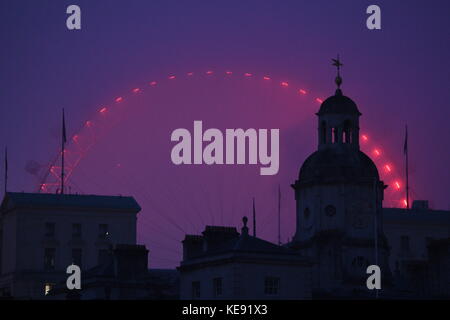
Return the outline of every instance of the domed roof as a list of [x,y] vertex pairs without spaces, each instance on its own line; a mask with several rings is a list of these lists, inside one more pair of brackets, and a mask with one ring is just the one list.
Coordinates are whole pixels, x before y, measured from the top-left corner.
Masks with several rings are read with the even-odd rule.
[[376,166],[372,160],[365,154],[359,150],[343,150],[335,148],[328,148],[326,149],[318,150],[306,159],[301,168],[299,174],[299,182],[303,182],[318,181],[322,182],[341,181],[348,182],[372,179],[379,180],[379,174]]
[[353,114],[362,115],[359,111],[355,102],[346,96],[343,95],[341,90],[339,88],[336,92],[336,94],[326,99],[322,104],[317,115],[328,114]]

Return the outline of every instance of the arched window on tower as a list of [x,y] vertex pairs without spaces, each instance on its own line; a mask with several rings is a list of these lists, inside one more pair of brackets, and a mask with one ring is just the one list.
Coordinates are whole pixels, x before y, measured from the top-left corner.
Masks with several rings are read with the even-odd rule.
[[326,122],[324,121],[322,121],[321,126],[321,142],[322,144],[326,144],[327,142],[327,129]]
[[343,137],[343,143],[352,143],[352,124],[350,120],[345,120],[344,124]]

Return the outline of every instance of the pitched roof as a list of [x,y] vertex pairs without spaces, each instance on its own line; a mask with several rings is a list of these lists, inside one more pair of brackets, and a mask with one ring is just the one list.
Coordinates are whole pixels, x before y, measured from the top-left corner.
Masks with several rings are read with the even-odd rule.
[[229,250],[235,252],[261,253],[268,254],[293,254],[297,255],[297,253],[292,250],[288,248],[283,246],[279,246],[272,243],[256,237],[245,234],[242,234],[241,236],[234,240],[232,245]]
[[41,208],[47,208],[51,207],[58,208],[91,209],[117,211],[125,211],[138,212],[142,209],[133,197],[125,196],[110,196],[88,195],[66,194],[31,193],[24,193],[8,192],[2,202],[2,208],[6,206],[11,208],[14,207]]

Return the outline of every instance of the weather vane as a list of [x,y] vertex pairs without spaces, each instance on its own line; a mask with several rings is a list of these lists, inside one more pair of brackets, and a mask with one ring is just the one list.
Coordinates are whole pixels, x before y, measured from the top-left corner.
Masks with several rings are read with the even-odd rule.
[[335,80],[336,85],[337,84],[339,90],[342,83],[342,79],[340,75],[340,67],[344,66],[343,65],[340,60],[339,55],[337,55],[337,59],[332,59],[333,63],[332,65],[337,67],[337,76]]

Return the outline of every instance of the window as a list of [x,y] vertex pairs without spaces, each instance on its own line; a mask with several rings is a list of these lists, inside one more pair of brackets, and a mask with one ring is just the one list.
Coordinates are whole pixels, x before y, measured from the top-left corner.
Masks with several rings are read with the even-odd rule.
[[357,257],[353,259],[352,264],[353,267],[357,269],[366,269],[369,264],[369,263],[365,258],[361,256],[357,256]]
[[100,249],[98,252],[98,265],[106,263],[108,258],[108,250],[106,249]]
[[350,120],[346,120],[344,123],[343,138],[343,143],[352,143],[352,124]]
[[81,269],[82,263],[82,249],[78,249],[78,248],[76,249],[72,249],[72,263],[75,265],[79,266]]
[[400,250],[403,252],[409,252],[410,250],[410,241],[409,236],[401,236]]
[[55,235],[55,223],[46,223],[45,226],[45,236],[53,238]]
[[106,239],[109,234],[108,229],[108,225],[106,224],[99,224],[99,235],[98,233],[99,238],[104,239]]
[[214,278],[213,281],[213,296],[216,297],[221,296],[222,294],[222,278]]
[[47,295],[48,295],[53,288],[54,287],[54,283],[45,283],[44,288],[44,294]]
[[193,299],[200,298],[201,294],[200,287],[200,281],[196,281],[192,282],[192,297]]
[[323,143],[323,144],[327,143],[327,129],[326,122],[324,121],[322,121],[321,128],[321,143]]
[[44,251],[44,269],[47,270],[54,270],[55,268],[55,257],[56,249],[54,248],[46,248]]
[[304,217],[306,220],[309,219],[310,215],[310,211],[309,208],[305,208],[304,211]]
[[280,278],[276,277],[266,277],[265,280],[265,287],[264,291],[266,295],[277,295],[279,294]]
[[325,207],[325,214],[330,217],[334,216],[336,213],[336,208],[334,206],[330,205],[329,205]]
[[72,225],[72,237],[75,238],[81,238],[82,234],[82,229],[81,224],[77,223],[76,223]]

